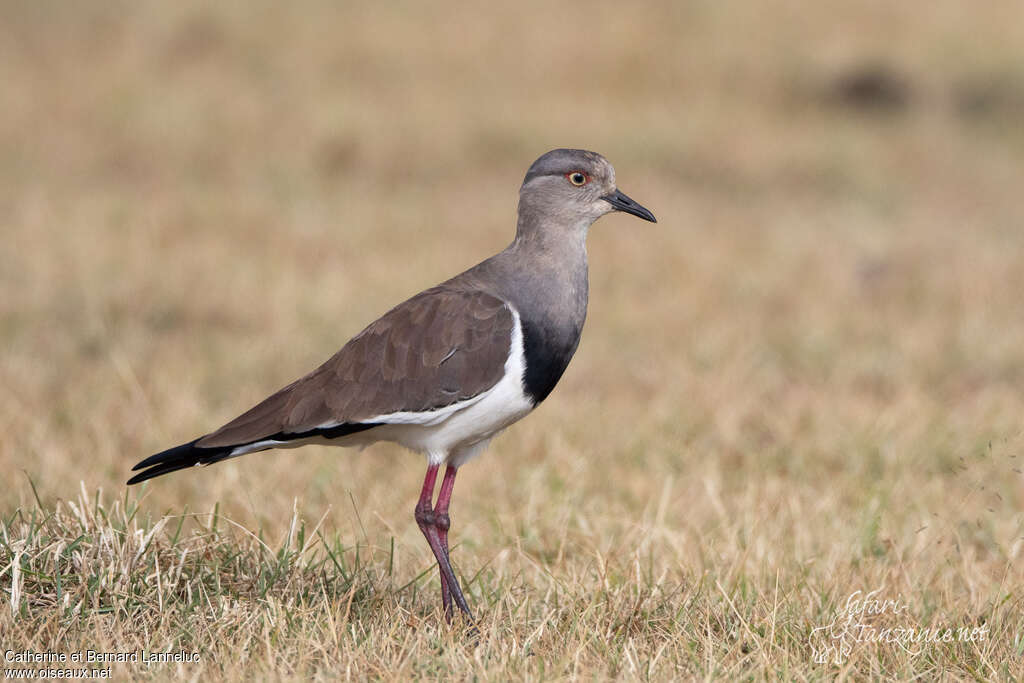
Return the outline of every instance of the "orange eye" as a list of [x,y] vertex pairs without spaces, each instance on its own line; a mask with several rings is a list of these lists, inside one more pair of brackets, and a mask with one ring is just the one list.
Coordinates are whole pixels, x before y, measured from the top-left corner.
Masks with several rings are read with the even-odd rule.
[[566,176],[571,183],[576,186],[581,186],[587,183],[591,179],[586,174],[580,171],[574,171],[576,172],[567,173]]

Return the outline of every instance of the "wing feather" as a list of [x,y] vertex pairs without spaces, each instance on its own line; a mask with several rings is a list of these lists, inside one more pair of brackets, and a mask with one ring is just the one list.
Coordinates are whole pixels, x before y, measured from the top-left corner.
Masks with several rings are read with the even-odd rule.
[[392,413],[433,411],[476,396],[494,386],[502,377],[510,350],[514,317],[508,306],[500,299],[480,291],[466,291],[443,285],[427,290],[392,309],[348,342],[340,351],[313,372],[287,386],[195,444],[199,447],[210,448],[254,442],[276,434],[304,433],[326,425],[367,423]]

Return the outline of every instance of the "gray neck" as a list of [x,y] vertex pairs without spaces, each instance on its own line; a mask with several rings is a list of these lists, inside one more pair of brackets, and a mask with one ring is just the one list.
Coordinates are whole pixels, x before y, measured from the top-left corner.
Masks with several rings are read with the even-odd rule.
[[553,321],[564,321],[565,326],[581,329],[585,318],[588,298],[588,265],[586,247],[587,232],[592,221],[579,221],[575,224],[546,224],[520,216],[515,239],[505,250],[495,257],[502,265],[507,274],[503,281],[509,285],[501,294],[521,312],[525,310],[533,311],[533,316],[547,318]]

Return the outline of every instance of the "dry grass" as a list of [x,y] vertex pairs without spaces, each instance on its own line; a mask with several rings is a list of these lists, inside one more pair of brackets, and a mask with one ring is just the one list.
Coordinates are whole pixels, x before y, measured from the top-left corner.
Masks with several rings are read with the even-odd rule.
[[[0,507],[0,648],[44,652],[186,650],[201,661],[169,665],[111,664],[115,679],[487,678],[1008,679],[1023,677],[1024,243],[1024,14],[1015,1],[971,9],[927,3],[777,3],[770,9],[734,3],[526,3],[510,5],[195,3],[8,3],[0,27],[0,463],[9,478]],[[482,641],[474,648],[441,621],[432,558],[411,517],[423,462],[386,445],[360,453],[315,449],[264,453],[124,491],[128,468],[143,456],[211,429],[314,365],[386,307],[499,249],[511,238],[515,191],[528,163],[554,145],[596,148],[615,162],[622,188],[658,214],[656,227],[623,217],[604,218],[590,234],[592,309],[579,354],[552,398],[461,473],[453,507],[455,558],[481,621]],[[905,608],[868,618],[876,627],[984,627],[983,643],[929,643],[915,656],[891,644],[857,643],[841,661],[815,662],[816,628],[829,624],[853,591],[878,589]],[[896,74],[895,97],[838,93],[837,76],[864,63]]]

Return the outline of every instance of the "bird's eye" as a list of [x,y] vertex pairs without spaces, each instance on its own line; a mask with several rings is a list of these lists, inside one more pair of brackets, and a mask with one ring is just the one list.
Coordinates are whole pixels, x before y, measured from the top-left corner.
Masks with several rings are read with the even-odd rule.
[[566,174],[567,179],[575,186],[581,186],[585,184],[589,181],[589,176],[582,172],[578,171]]

